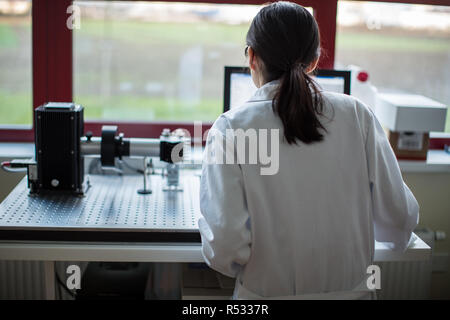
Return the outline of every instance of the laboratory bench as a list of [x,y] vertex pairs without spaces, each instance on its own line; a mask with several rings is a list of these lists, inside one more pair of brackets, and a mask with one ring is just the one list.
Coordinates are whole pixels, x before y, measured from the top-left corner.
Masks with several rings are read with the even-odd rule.
[[[180,191],[164,191],[164,178],[159,174],[150,175],[151,195],[138,195],[137,190],[142,187],[142,177],[138,175],[85,175],[91,186],[83,197],[59,194],[29,195],[26,177],[21,181],[0,205],[0,260],[45,261],[46,298],[51,299],[55,298],[55,275],[54,270],[56,261],[151,262],[188,263],[200,263],[204,262],[201,252],[201,240],[197,225],[200,216],[199,193],[200,176],[198,170],[181,169]],[[425,261],[431,258],[431,248],[418,237],[405,252],[393,252],[387,244],[375,242],[374,262],[393,261]]]

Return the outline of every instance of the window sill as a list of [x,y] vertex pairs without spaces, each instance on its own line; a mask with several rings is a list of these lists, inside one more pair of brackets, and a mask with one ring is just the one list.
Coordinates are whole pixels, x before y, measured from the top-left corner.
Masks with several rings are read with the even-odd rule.
[[445,152],[444,150],[429,150],[428,152],[427,161],[421,161],[403,160],[399,161],[399,165],[403,173],[418,172],[450,172],[450,154]]
[[[403,160],[399,161],[399,165],[403,173],[416,172],[450,172],[450,154],[449,154],[442,150],[429,150],[427,161],[417,161]],[[34,156],[34,143],[0,143],[0,158],[29,158]],[[194,159],[199,160],[202,156],[198,156]]]

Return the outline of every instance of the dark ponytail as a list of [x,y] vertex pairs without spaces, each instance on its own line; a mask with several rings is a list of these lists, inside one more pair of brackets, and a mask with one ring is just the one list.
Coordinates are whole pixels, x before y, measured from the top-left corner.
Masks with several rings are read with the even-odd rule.
[[275,2],[261,9],[253,21],[247,34],[247,44],[263,62],[262,71],[265,81],[280,80],[279,90],[275,95],[273,102],[273,110],[281,119],[284,129],[284,137],[289,144],[296,144],[299,140],[306,144],[322,141],[326,130],[319,118],[323,110],[323,104],[322,97],[318,88],[311,77],[306,72],[306,68],[320,56],[320,39],[318,26],[313,16],[302,6],[288,2]]

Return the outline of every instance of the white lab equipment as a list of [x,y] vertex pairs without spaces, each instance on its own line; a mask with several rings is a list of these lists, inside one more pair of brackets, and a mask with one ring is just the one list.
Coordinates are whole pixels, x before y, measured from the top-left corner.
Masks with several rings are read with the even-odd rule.
[[445,130],[447,107],[443,104],[421,95],[402,93],[379,93],[377,100],[376,115],[381,123],[387,128],[392,131],[399,132],[403,131],[418,132],[443,131]]
[[361,68],[355,65],[351,65],[347,68],[351,71],[351,94],[360,100],[373,110],[375,110],[376,106],[377,93],[378,91],[376,87],[370,82],[369,77],[369,73]]

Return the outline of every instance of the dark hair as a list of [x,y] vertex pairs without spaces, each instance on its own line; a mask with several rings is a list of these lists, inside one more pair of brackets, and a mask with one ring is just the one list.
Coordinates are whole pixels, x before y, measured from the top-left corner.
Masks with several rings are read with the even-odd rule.
[[320,38],[318,26],[313,16],[302,6],[288,2],[276,2],[262,8],[253,20],[246,37],[247,44],[263,62],[262,71],[265,81],[280,80],[280,87],[274,98],[272,106],[274,111],[281,119],[284,129],[284,137],[289,144],[296,144],[299,140],[306,144],[317,142],[323,140],[324,136],[321,130],[327,131],[318,118],[322,115],[323,107],[322,97],[317,86],[305,70],[320,54]]

